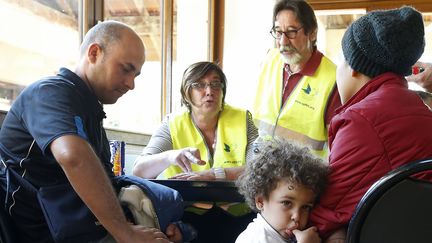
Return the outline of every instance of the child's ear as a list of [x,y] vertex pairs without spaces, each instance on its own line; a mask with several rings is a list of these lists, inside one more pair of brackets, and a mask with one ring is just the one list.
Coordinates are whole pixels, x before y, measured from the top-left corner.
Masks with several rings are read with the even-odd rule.
[[263,209],[263,207],[264,197],[261,195],[257,196],[256,195],[255,200],[256,208],[260,211],[264,210]]

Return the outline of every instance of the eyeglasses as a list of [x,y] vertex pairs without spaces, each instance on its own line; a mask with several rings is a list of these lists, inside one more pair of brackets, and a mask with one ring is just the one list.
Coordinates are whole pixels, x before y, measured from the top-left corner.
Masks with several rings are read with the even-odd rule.
[[195,82],[197,83],[192,83],[191,86],[194,89],[200,90],[204,90],[207,86],[211,88],[213,90],[219,90],[224,88],[224,84],[221,82],[212,82],[208,83],[202,82]]
[[299,29],[294,29],[288,30],[284,32],[284,31],[277,30],[276,27],[274,27],[270,30],[270,34],[276,39],[281,39],[283,34],[289,39],[295,39],[298,31],[299,31],[304,27],[297,28]]

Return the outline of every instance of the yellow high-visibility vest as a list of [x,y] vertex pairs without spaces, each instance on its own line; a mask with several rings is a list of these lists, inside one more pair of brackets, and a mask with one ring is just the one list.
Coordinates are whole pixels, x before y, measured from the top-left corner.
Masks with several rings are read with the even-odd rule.
[[[173,149],[178,149],[188,147],[194,147],[200,150],[201,159],[208,163],[202,166],[191,163],[192,171],[201,171],[219,167],[227,168],[245,165],[247,140],[247,115],[245,110],[235,108],[225,104],[224,109],[220,112],[218,121],[216,137],[216,144],[213,157],[210,155],[208,146],[213,145],[207,145],[203,136],[192,120],[189,111],[185,110],[180,113],[175,114],[169,117],[169,124],[171,137],[173,145]],[[178,165],[172,165],[165,170],[164,175],[166,179],[183,172]]]
[[307,145],[318,155],[325,157],[327,156],[327,130],[325,122],[325,113],[328,101],[336,82],[336,65],[323,55],[320,65],[313,76],[304,76],[296,86],[282,107],[283,85],[283,71],[284,63],[278,49],[272,49],[268,54],[263,64],[263,68],[259,79],[257,93],[254,106],[252,111],[255,123],[259,129],[260,135],[264,137],[274,136],[283,137],[295,140]]

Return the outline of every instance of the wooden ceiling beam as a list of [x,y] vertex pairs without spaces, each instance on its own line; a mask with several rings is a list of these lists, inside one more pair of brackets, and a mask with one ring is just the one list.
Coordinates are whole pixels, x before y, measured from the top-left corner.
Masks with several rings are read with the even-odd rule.
[[323,10],[346,9],[351,9],[360,8],[365,9],[368,11],[379,9],[383,9],[396,8],[406,5],[412,6],[420,11],[425,12],[432,12],[432,5],[429,0],[413,0],[409,1],[405,0],[308,0],[307,2],[316,10]]

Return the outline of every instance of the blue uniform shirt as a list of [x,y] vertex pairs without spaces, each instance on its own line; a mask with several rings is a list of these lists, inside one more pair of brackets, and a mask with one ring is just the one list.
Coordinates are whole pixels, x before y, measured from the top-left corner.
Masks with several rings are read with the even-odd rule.
[[[0,154],[3,160],[20,175],[25,171],[24,178],[37,187],[56,184],[68,181],[58,162],[54,158],[49,147],[52,141],[64,135],[75,134],[88,141],[102,162],[109,176],[113,177],[109,145],[102,123],[105,114],[102,106],[94,94],[81,78],[66,68],[61,68],[58,75],[42,79],[30,85],[19,95],[9,111],[0,130]],[[22,226],[29,236],[34,234],[33,242],[38,242],[37,235],[48,233],[46,226],[39,227],[44,223],[43,215],[40,209],[35,194],[28,191],[21,187],[14,195],[15,203],[12,209],[13,218]],[[17,182],[12,182],[9,188],[7,207],[11,205],[11,192],[18,188]],[[28,160],[19,166],[20,161],[25,157],[33,140],[36,142],[32,149]],[[0,180],[0,190],[6,191],[5,180]]]

